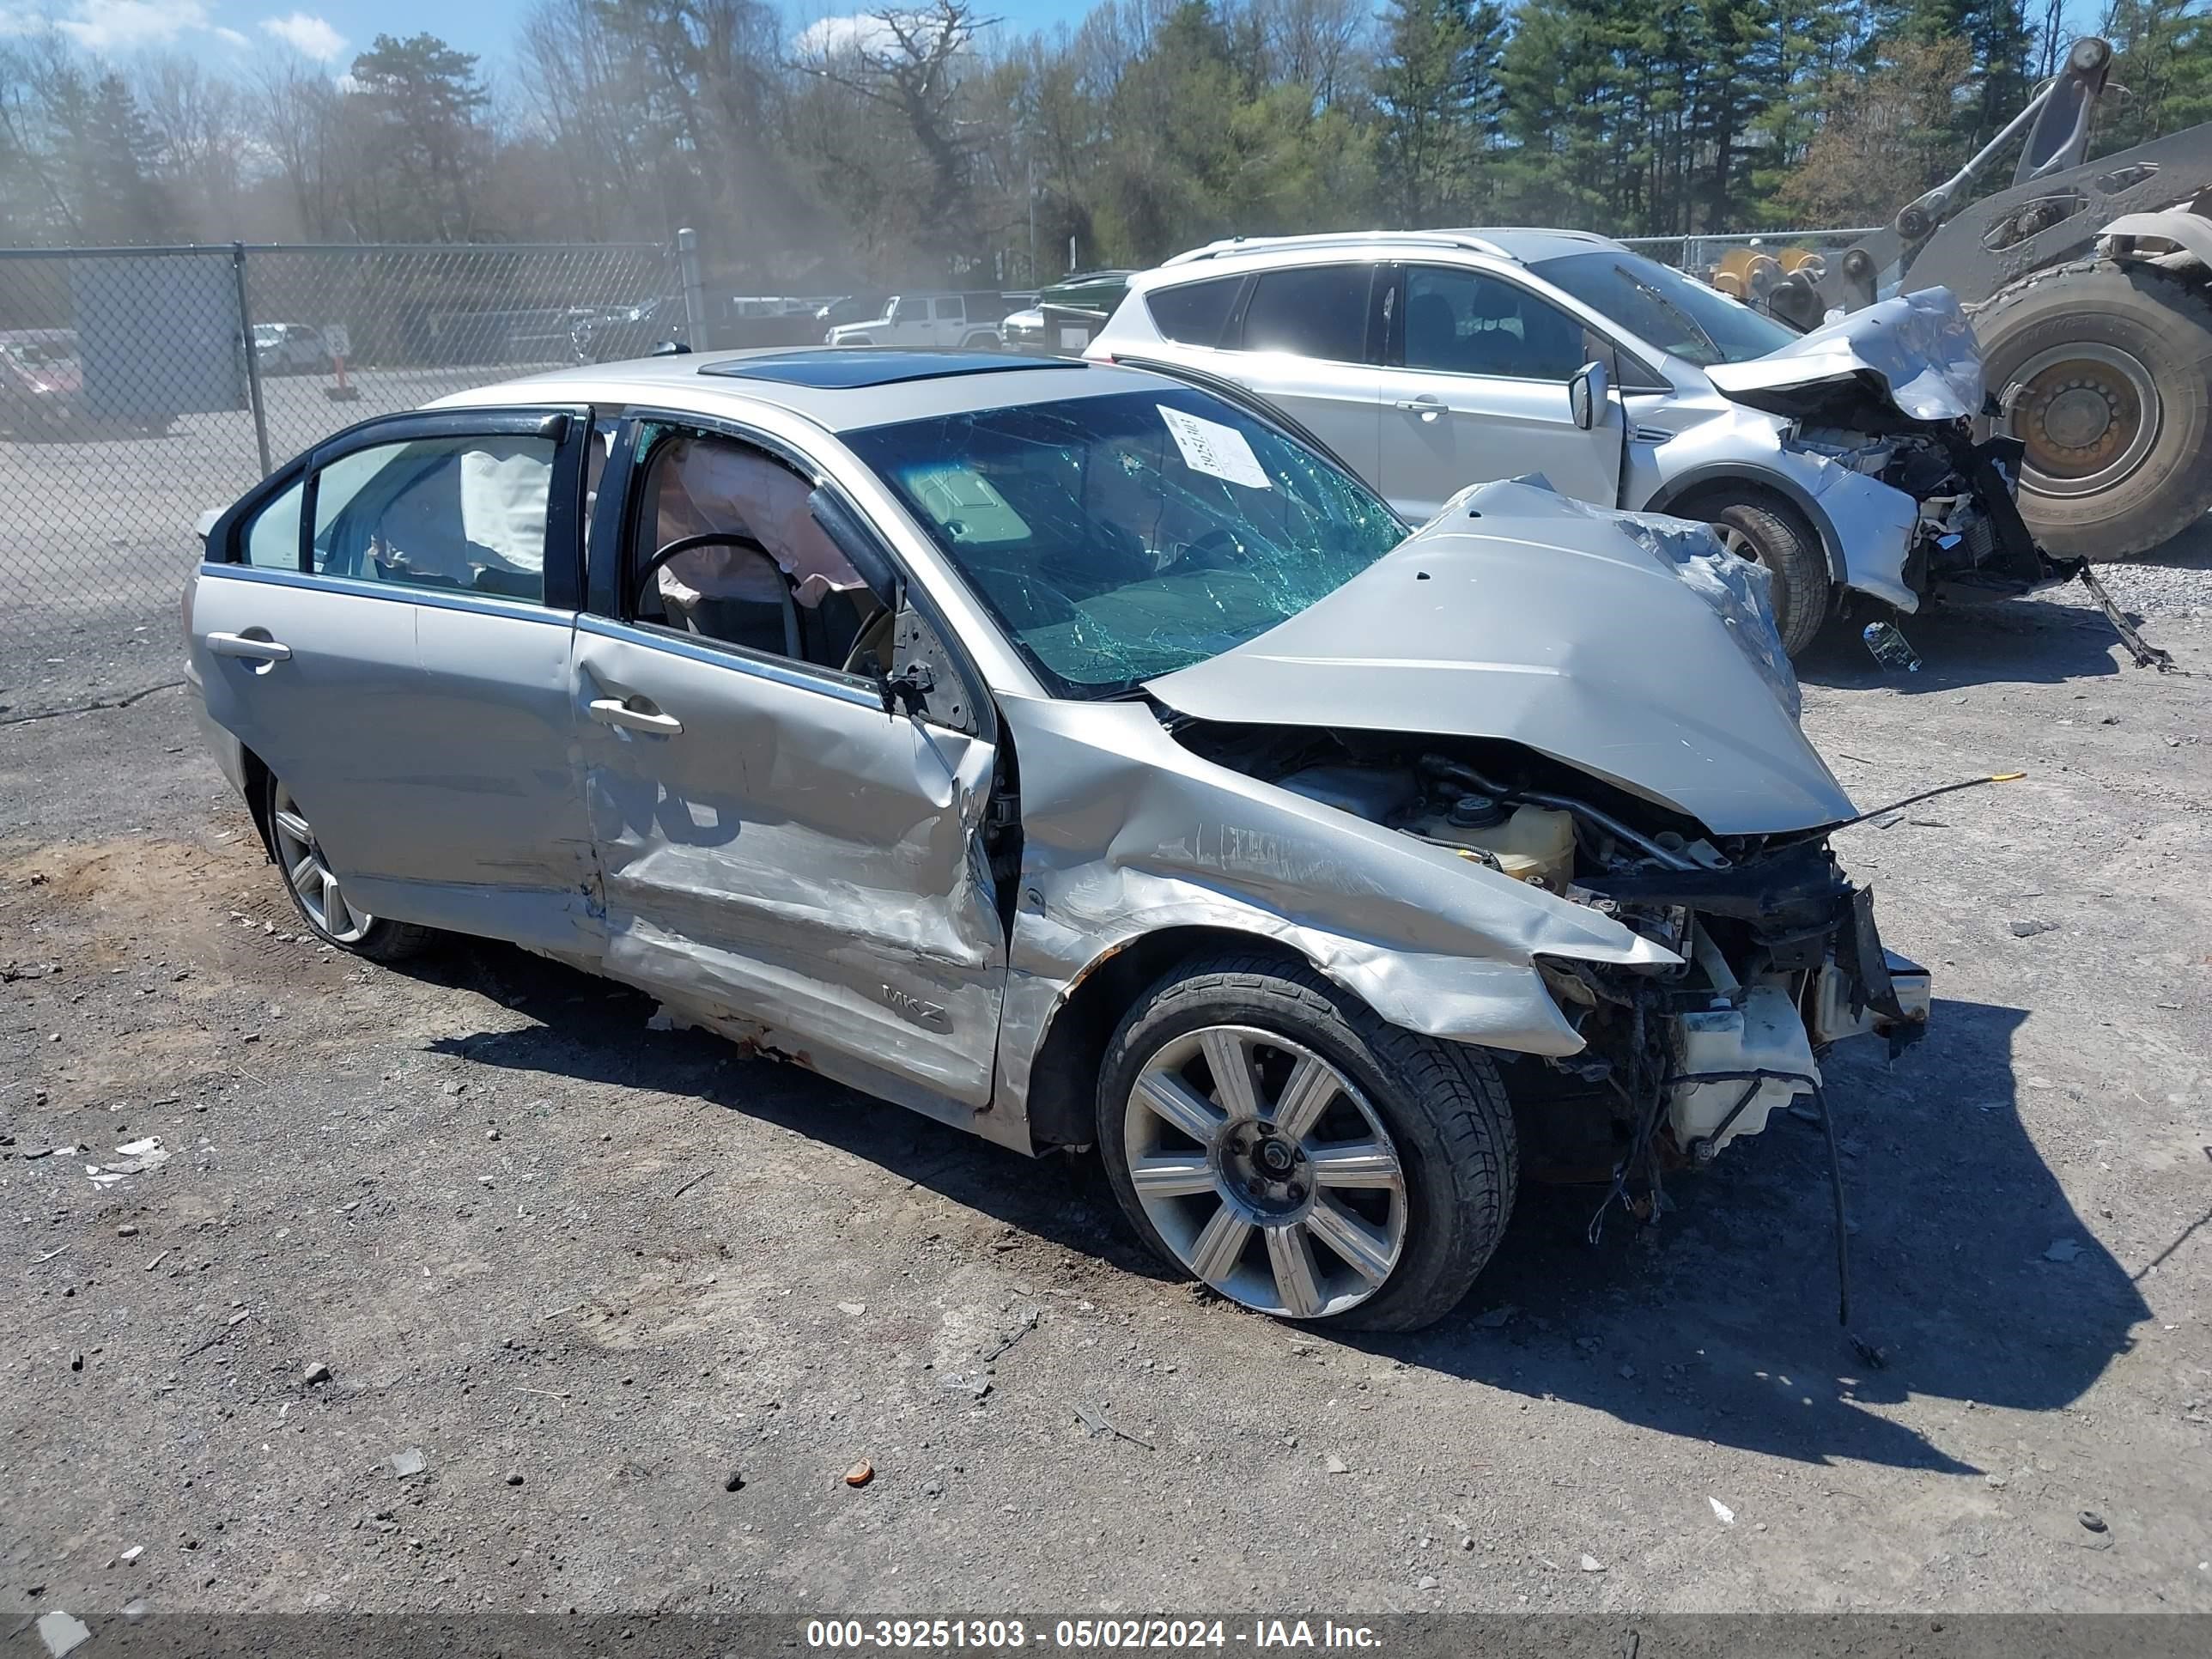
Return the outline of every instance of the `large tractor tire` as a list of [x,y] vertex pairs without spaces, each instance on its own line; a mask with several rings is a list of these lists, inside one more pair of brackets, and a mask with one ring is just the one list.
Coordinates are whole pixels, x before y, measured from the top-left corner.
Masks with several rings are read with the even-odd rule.
[[2002,400],[2010,431],[2026,445],[2018,504],[2032,532],[2052,553],[2094,558],[2119,556],[2154,548],[2212,509],[2212,309],[2202,288],[2157,266],[2097,260],[2055,268],[1999,295],[1976,319],[1989,386]]

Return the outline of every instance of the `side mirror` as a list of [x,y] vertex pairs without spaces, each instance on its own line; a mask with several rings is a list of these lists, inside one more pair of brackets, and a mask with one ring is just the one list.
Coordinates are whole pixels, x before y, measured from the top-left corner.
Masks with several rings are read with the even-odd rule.
[[1568,385],[1571,415],[1576,428],[1587,431],[1595,428],[1602,420],[1608,395],[1608,378],[1604,365],[1594,361],[1579,368]]
[[844,501],[825,488],[816,488],[807,498],[811,515],[880,603],[895,611],[900,600],[898,575],[882,544],[859,520]]

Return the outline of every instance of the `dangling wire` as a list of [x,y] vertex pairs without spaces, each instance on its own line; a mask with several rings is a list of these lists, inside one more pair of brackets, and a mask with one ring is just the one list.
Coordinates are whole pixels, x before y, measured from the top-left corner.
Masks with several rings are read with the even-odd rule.
[[1911,795],[1823,827],[1821,834],[1854,824],[1945,794],[1974,787],[2021,780],[2027,775],[2023,771],[2014,771],[1955,781]]
[[1827,1144],[1834,1223],[1834,1242],[1838,1284],[1838,1322],[1856,1355],[1871,1369],[1881,1369],[1886,1364],[1886,1356],[1881,1350],[1851,1331],[1848,1229],[1838,1143],[1832,1113],[1821,1088],[1816,1085],[1812,1091]]

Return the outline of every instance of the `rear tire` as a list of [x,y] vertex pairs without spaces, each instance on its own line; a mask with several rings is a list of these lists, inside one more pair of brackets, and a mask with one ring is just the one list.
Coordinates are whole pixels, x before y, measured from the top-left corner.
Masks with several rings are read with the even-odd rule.
[[434,929],[372,916],[347,902],[337,878],[324,860],[312,829],[282,781],[269,774],[264,784],[264,823],[272,856],[293,902],[309,931],[322,942],[377,962],[392,962],[418,954],[438,939]]
[[1827,562],[1816,535],[1795,512],[1776,502],[1710,495],[1682,508],[1686,514],[1710,522],[1726,549],[1758,563],[1768,572],[1778,631],[1786,653],[1794,659],[1812,644],[1829,619],[1832,587]]
[[2203,462],[2212,435],[2212,308],[2201,288],[2153,266],[2099,261],[2043,274],[1996,298],[1974,320],[1984,350],[1987,383],[2006,403],[2011,430],[2027,445],[2018,501],[2030,530],[2052,552],[2100,559],[2154,548],[2212,509],[2212,471]]
[[1278,1317],[1356,1330],[1412,1330],[1435,1322],[1461,1302],[1504,1233],[1518,1181],[1514,1120],[1493,1064],[1480,1050],[1421,1036],[1390,1024],[1303,962],[1283,955],[1238,952],[1194,958],[1152,987],[1120,1024],[1102,1064],[1097,1111],[1099,1146],[1114,1192],[1139,1237],[1167,1262],[1241,1304]]

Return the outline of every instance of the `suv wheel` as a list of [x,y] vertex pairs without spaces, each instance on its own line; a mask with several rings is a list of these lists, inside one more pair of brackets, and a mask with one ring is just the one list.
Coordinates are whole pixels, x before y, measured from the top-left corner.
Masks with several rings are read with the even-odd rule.
[[1517,1148],[1510,1111],[1492,1063],[1479,1050],[1419,1036],[1389,1024],[1302,962],[1272,955],[1230,955],[1194,960],[1152,987],[1121,1023],[1103,1062],[1097,1108],[1099,1143],[1116,1197],[1144,1241],[1166,1261],[1241,1304],[1279,1317],[1375,1330],[1416,1329],[1438,1320],[1463,1297],[1504,1233],[1517,1182]]
[[433,929],[375,917],[349,902],[321,853],[313,830],[286,786],[272,775],[267,780],[266,817],[271,848],[295,907],[317,939],[374,960],[391,961],[416,954],[436,937]]
[[1793,659],[1813,642],[1829,618],[1831,585],[1827,564],[1814,532],[1796,514],[1777,503],[1707,498],[1689,511],[1711,524],[1724,549],[1761,565],[1768,571],[1778,633],[1786,653]]

